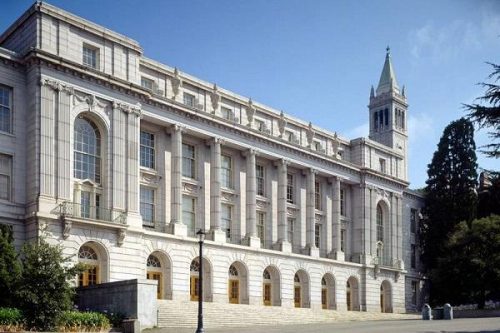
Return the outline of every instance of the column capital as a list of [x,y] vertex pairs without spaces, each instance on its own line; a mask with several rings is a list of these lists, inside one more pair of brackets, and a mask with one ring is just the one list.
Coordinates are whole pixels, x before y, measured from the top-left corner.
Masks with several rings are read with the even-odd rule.
[[178,123],[176,123],[166,128],[167,135],[168,134],[173,134],[177,132],[183,133],[186,129],[186,127],[185,126]]
[[248,148],[250,149],[247,149],[243,151],[242,150],[242,154],[244,157],[255,156],[259,155],[259,151],[257,149],[253,148]]
[[302,175],[306,176],[309,175],[316,175],[318,174],[318,170],[317,170],[313,168],[306,168],[308,169],[303,169],[302,171]]
[[224,144],[225,142],[226,141],[222,138],[220,137],[214,137],[206,140],[206,145],[210,146],[214,144]]
[[275,161],[274,160],[274,165],[279,167],[280,166],[286,166],[290,165],[290,161],[288,159],[282,158],[280,159],[279,159]]

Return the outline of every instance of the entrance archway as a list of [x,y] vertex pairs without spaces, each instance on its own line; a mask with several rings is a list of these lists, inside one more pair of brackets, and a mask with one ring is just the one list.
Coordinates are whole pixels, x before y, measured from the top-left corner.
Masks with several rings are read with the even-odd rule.
[[279,272],[277,268],[273,266],[268,266],[263,272],[263,304],[266,306],[281,306],[280,288],[280,277]]
[[322,277],[321,284],[321,294],[322,308],[325,309],[336,309],[335,288],[335,280],[332,274],[328,273]]
[[229,303],[236,304],[248,304],[248,275],[246,267],[240,262],[235,262],[230,265],[228,272],[228,297]]
[[357,279],[353,276],[352,276],[347,280],[346,285],[346,298],[347,310],[350,311],[358,311],[360,310],[359,301],[359,284]]
[[[200,296],[198,286],[199,276],[200,262],[198,257],[193,259],[190,266],[190,301],[198,301]],[[212,291],[211,287],[212,283],[212,272],[211,266],[207,259],[203,257],[203,301],[212,301]]]
[[78,275],[78,286],[81,287],[98,284],[107,281],[107,254],[103,246],[95,242],[87,242],[80,247],[78,253],[78,262],[85,265],[85,270]]
[[305,270],[300,270],[295,273],[294,278],[294,306],[297,307],[307,308],[310,307],[309,290],[309,277]]
[[393,312],[392,305],[392,296],[391,285],[389,281],[385,280],[381,283],[380,290],[380,302],[381,312],[384,313],[389,313]]
[[147,261],[146,278],[149,279],[158,281],[157,296],[158,299],[171,299],[172,295],[171,284],[171,264],[169,258],[164,254],[160,252],[156,251],[148,256]]

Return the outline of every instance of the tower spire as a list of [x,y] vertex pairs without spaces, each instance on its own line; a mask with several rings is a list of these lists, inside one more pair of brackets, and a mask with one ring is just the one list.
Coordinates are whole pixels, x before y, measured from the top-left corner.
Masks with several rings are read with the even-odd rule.
[[390,48],[391,47],[387,46],[386,51],[386,55],[384,64],[377,89],[376,90],[377,95],[382,93],[386,93],[392,91],[399,93],[400,90],[398,85],[391,61]]

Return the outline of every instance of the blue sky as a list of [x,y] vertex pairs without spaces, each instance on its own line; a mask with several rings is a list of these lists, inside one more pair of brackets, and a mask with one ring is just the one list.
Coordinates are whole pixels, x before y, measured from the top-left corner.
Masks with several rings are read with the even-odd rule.
[[[500,63],[500,1],[319,1],[269,0],[165,1],[153,0],[133,1],[129,0],[115,1],[93,0],[71,1],[51,0],[50,3],[139,41],[146,56],[285,112],[351,139],[368,134],[368,102],[370,86],[378,83],[384,60],[386,46],[390,44],[393,63],[399,85],[405,85],[409,104],[409,129],[410,133],[409,174],[412,188],[425,186],[427,167],[444,128],[448,123],[464,115],[461,103],[471,103],[483,91],[476,83],[485,80],[491,69],[485,61]],[[26,0],[3,0],[0,15],[0,31],[4,30],[34,2]],[[488,159],[478,153],[480,167],[500,170],[498,160]],[[476,133],[477,146],[487,143],[485,132]]]

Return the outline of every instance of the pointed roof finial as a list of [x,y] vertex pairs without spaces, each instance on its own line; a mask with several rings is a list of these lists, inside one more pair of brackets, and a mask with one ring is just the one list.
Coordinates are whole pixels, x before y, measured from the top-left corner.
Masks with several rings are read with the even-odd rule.
[[386,48],[386,55],[390,56],[390,49],[389,44]]
[[370,98],[374,98],[375,96],[374,88],[372,84],[370,94]]
[[399,93],[399,88],[393,68],[391,61],[390,52],[390,48],[391,47],[387,46],[386,51],[386,55],[384,64],[382,72],[380,78],[379,83],[376,90],[376,94],[378,95],[392,91]]

